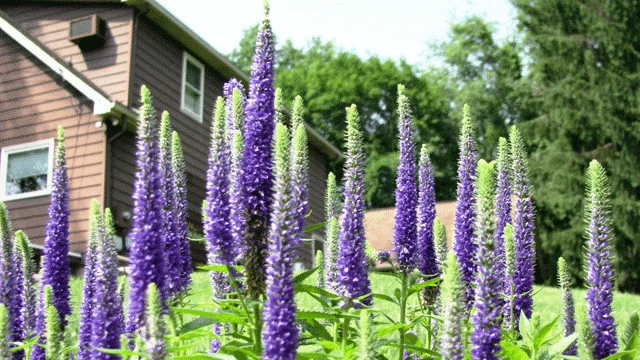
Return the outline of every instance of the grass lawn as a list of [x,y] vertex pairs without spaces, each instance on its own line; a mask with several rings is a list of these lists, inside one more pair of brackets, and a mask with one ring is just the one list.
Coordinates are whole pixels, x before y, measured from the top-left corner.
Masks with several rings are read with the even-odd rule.
[[[543,286],[534,286],[534,311],[540,314],[543,323],[562,315],[561,292],[559,288]],[[192,289],[186,301],[192,304],[201,304],[205,307],[212,308],[213,304],[208,273],[204,272],[195,272],[193,277]],[[625,323],[630,315],[635,311],[640,311],[640,295],[615,293],[613,305],[614,316],[619,327]],[[394,277],[374,272],[371,276],[372,286],[374,293],[382,293],[393,297],[394,290],[400,286]],[[74,278],[71,283],[74,314],[71,319],[71,329],[75,329],[77,325],[82,288],[82,279]],[[298,308],[302,310],[320,310],[320,305],[307,294],[299,294],[296,298]],[[398,317],[397,309],[394,304],[377,299],[375,307],[394,319]],[[584,311],[585,305],[584,297],[586,293],[586,289],[575,289],[573,293],[577,311]],[[412,296],[409,308],[418,308],[417,296]],[[316,279],[312,276],[305,281],[310,284],[314,284]],[[561,332],[561,319],[557,326],[556,331]],[[202,350],[206,351],[208,344],[202,344]],[[72,340],[75,334],[68,333]],[[185,321],[193,320],[187,317]],[[126,280],[122,277],[121,282]],[[617,331],[620,335],[621,329]]]

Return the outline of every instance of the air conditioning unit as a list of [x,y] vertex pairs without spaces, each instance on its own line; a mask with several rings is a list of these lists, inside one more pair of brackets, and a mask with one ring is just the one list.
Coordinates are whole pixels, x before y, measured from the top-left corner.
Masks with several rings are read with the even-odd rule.
[[69,39],[78,45],[82,50],[93,50],[103,45],[106,35],[106,25],[104,20],[94,14],[89,16],[84,17],[71,20],[70,22]]

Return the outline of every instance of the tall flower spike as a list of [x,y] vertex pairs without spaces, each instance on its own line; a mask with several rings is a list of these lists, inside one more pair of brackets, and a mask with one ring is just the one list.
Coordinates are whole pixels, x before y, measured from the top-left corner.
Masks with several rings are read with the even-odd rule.
[[58,133],[56,153],[54,164],[52,187],[44,242],[41,289],[50,284],[53,292],[53,303],[58,311],[63,330],[67,322],[66,318],[72,311],[69,303],[70,291],[69,286],[70,266],[68,258],[69,246],[68,236],[69,232],[69,192],[64,141],[64,132],[62,127],[58,127]]
[[456,257],[453,252],[449,252],[447,256],[447,264],[443,273],[443,281],[441,287],[441,297],[443,322],[441,331],[440,342],[440,347],[443,358],[454,360],[459,360],[463,359],[464,345],[463,340],[464,324],[466,317],[465,305],[463,303],[466,290],[464,283],[461,282],[461,275]]
[[[506,279],[505,288],[504,311],[505,329],[508,331],[512,331],[516,330],[515,326],[515,322],[518,318],[515,313],[514,307],[515,291],[515,285],[513,279],[515,271],[514,237],[514,230],[512,225],[509,222],[504,229],[504,235],[503,239],[505,260],[505,273]],[[513,326],[510,322],[514,322]]]
[[281,88],[276,88],[275,91],[274,97],[275,119],[276,123],[283,123],[285,122],[286,114],[286,108],[284,104],[284,101]]
[[322,251],[317,249],[314,261],[315,262],[314,266],[318,269],[316,273],[316,286],[320,288],[324,288],[326,284],[324,276],[325,276],[323,269],[324,267],[324,256]]
[[163,315],[163,307],[161,295],[158,289],[154,283],[150,283],[146,292],[145,313],[145,320],[141,335],[144,340],[144,344],[145,350],[150,359],[157,360],[164,360],[167,355],[167,351],[164,338],[166,330]]
[[[504,228],[507,223],[511,223],[511,181],[510,177],[511,171],[511,165],[507,140],[501,136],[498,143],[497,168],[496,201],[496,228],[495,232],[497,253],[500,260],[498,264],[499,268],[498,272],[504,273]],[[507,286],[507,280],[505,275],[505,290]]]
[[[208,169],[207,174],[207,191],[204,226],[204,234],[207,241],[208,261],[212,264],[234,265],[237,255],[234,249],[230,220],[229,179],[230,164],[229,151],[226,141],[226,133],[224,99],[218,97],[214,111]],[[224,274],[217,272],[210,272],[214,298],[222,299],[230,289],[228,280]],[[220,346],[219,339],[213,339],[210,348],[212,353],[217,352]],[[220,334],[221,325],[217,323],[214,327],[214,333]]]
[[19,322],[20,318],[15,319],[13,313],[18,299],[14,296],[15,292],[14,258],[12,242],[12,231],[7,208],[3,202],[0,202],[0,304],[4,304],[7,309],[9,319],[12,323],[7,330],[11,341],[18,339],[14,337],[14,329],[18,330],[20,325]]
[[8,309],[4,304],[0,304],[0,358],[5,359],[10,359],[11,337],[11,323]]
[[82,301],[80,311],[80,320],[78,332],[78,360],[91,359],[91,339],[94,314],[93,308],[95,301],[94,295],[96,288],[96,283],[95,279],[98,274],[96,267],[96,248],[99,242],[103,242],[104,229],[99,229],[102,216],[98,202],[95,199],[91,201],[90,208],[89,227],[87,247],[87,251],[85,255],[85,261],[84,278],[82,294]]
[[256,299],[264,292],[265,282],[264,265],[265,253],[269,223],[273,181],[272,168],[272,150],[271,146],[275,121],[273,78],[274,74],[274,53],[275,47],[273,35],[268,15],[268,8],[265,4],[265,17],[262,22],[258,33],[252,67],[248,100],[245,112],[245,121],[244,144],[242,160],[242,176],[245,210],[247,214],[245,234],[246,245],[245,256],[245,265],[247,276],[246,284],[251,297]]
[[502,293],[504,278],[498,267],[499,259],[494,231],[495,224],[494,217],[495,193],[495,162],[488,163],[483,160],[479,160],[478,168],[475,235],[477,243],[477,256],[476,261],[477,265],[475,295],[475,311],[472,318],[473,326],[471,337],[472,348],[471,352],[473,359],[499,359],[498,354],[500,350],[502,311]]
[[183,280],[181,274],[183,269],[181,251],[181,245],[177,235],[177,227],[174,200],[174,193],[175,189],[173,168],[172,165],[171,138],[172,130],[169,112],[164,111],[161,116],[159,140],[161,190],[163,203],[162,212],[162,232],[164,243],[165,271],[166,273],[165,284],[167,299],[173,299],[184,290]]
[[[299,214],[298,218],[296,231],[302,233],[305,225],[305,217],[308,207],[308,179],[309,169],[307,136],[305,127],[301,120],[302,116],[302,97],[296,96],[294,104],[293,118],[298,120],[293,122],[296,126],[292,127],[291,160],[291,166],[292,180],[294,195],[294,202],[293,206],[299,210]],[[293,245],[297,246],[302,245],[301,241]]]
[[461,280],[465,286],[466,290],[464,302],[468,308],[472,307],[474,298],[473,283],[476,268],[475,257],[476,248],[474,239],[475,205],[475,182],[477,161],[476,156],[476,146],[473,127],[471,122],[469,106],[465,104],[463,110],[463,117],[459,144],[460,152],[458,172],[457,198],[455,216],[453,250],[456,255],[460,266]]
[[[558,282],[562,292],[563,314],[563,336],[567,337],[576,332],[575,310],[573,294],[570,287],[571,285],[571,278],[567,264],[564,258],[560,257],[557,264],[558,270]],[[562,354],[566,355],[578,356],[577,347],[577,342],[573,342]]]
[[[173,189],[172,193],[173,199],[173,211],[176,239],[178,243],[180,261],[179,280],[179,287],[182,291],[186,291],[191,282],[192,265],[190,248],[188,236],[189,234],[187,216],[188,206],[186,172],[186,167],[181,142],[178,133],[173,131],[171,137],[171,164],[173,180]],[[105,212],[105,221],[106,219],[106,210]]]
[[[230,196],[229,201],[230,205],[231,229],[235,252],[235,259],[237,263],[240,263],[246,249],[244,235],[246,219],[246,213],[244,210],[243,193],[242,170],[243,138],[244,124],[244,112],[245,104],[244,89],[240,86],[233,88],[232,97],[232,104],[231,113],[226,115],[232,117],[233,127],[234,131],[227,130],[230,135],[230,140],[229,147],[231,148],[230,191]],[[228,104],[229,99],[227,97],[227,109],[229,109]]]
[[276,127],[275,139],[274,172],[275,177],[273,207],[271,217],[266,271],[267,275],[266,299],[264,304],[263,313],[264,326],[262,330],[262,339],[264,347],[263,358],[270,359],[293,360],[296,354],[299,331],[295,321],[296,312],[294,299],[292,259],[295,245],[300,241],[301,230],[297,225],[301,209],[295,198],[296,194],[291,170],[290,149],[290,143],[288,131],[284,124],[278,123]]
[[510,136],[512,163],[513,194],[516,198],[513,224],[514,230],[514,249],[515,263],[513,279],[515,291],[514,310],[516,329],[520,312],[524,313],[527,318],[531,316],[533,304],[532,295],[534,276],[535,254],[535,247],[533,234],[534,228],[534,207],[531,197],[531,193],[527,171],[527,156],[521,136],[515,125],[510,132]]
[[418,194],[416,180],[416,160],[413,137],[413,122],[408,99],[403,85],[398,85],[398,98],[399,160],[396,183],[396,199],[393,236],[394,248],[399,269],[406,274],[410,272],[416,267],[417,257],[417,217],[416,210],[418,203]]
[[242,123],[239,128],[236,125],[236,115],[234,111],[234,97],[236,92],[236,88],[240,95],[244,92],[244,87],[241,82],[234,78],[232,78],[223,85],[223,95],[225,99],[225,106],[227,114],[227,119],[228,141],[232,140],[233,133],[236,129],[242,131]]
[[[109,267],[109,271],[115,273],[116,283],[118,295],[117,301],[111,306],[114,310],[114,322],[118,325],[115,331],[119,334],[124,334],[125,328],[124,308],[123,307],[125,296],[124,292],[125,288],[125,284],[118,282],[118,276],[119,274],[117,268]],[[111,247],[116,266],[117,266],[117,249],[115,243],[116,230],[112,212],[110,208],[106,208],[104,212],[104,219],[106,232],[108,241],[110,241]]]
[[434,223],[433,231],[434,235],[434,244],[436,256],[436,261],[438,268],[438,273],[441,274],[443,273],[443,269],[446,265],[446,258],[448,251],[448,245],[447,240],[446,227],[439,218],[435,218]]
[[133,334],[138,332],[144,324],[144,306],[146,289],[151,282],[157,285],[164,302],[164,289],[165,271],[163,249],[162,222],[161,216],[163,205],[161,195],[161,175],[159,170],[158,124],[152,102],[152,96],[146,87],[142,85],[141,92],[142,106],[140,110],[139,121],[137,133],[137,148],[136,152],[137,164],[133,197],[133,225],[131,233],[131,246],[129,254],[131,263],[128,317],[125,332]]
[[605,171],[598,161],[592,159],[587,172],[587,206],[586,210],[588,263],[586,280],[589,285],[585,299],[586,301],[593,345],[593,357],[599,360],[615,353],[618,347],[616,332],[616,328],[612,314],[613,286],[613,260],[612,247],[613,239],[610,196],[610,188]]
[[[344,204],[339,235],[339,242],[338,255],[336,263],[337,272],[336,279],[338,293],[349,303],[353,303],[356,299],[371,293],[370,282],[368,275],[365,247],[366,242],[364,230],[364,155],[362,141],[361,123],[355,104],[347,108],[347,121],[346,144],[347,150],[344,175]],[[366,305],[371,305],[372,297],[368,296],[360,301]]]
[[63,332],[60,315],[55,305],[55,300],[52,286],[48,284],[44,286],[43,294],[43,300],[45,311],[45,330],[46,346],[45,355],[46,359],[57,359],[60,352],[61,352],[63,344]]
[[358,346],[358,359],[376,359],[376,352],[375,348],[376,344],[376,335],[374,331],[372,331],[372,316],[368,309],[363,309],[360,314],[359,327],[359,334],[360,336]]
[[20,339],[26,339],[35,336],[35,323],[34,315],[36,312],[36,294],[35,289],[36,283],[33,277],[35,270],[35,266],[31,249],[29,238],[23,231],[20,230],[15,233],[14,251],[14,255],[21,260],[18,261],[20,268],[20,282],[18,286],[18,293],[21,300],[21,306],[19,314],[22,331],[20,335]]
[[[434,181],[433,170],[426,146],[423,144],[420,152],[419,171],[419,183],[418,220],[418,241],[419,269],[421,273],[425,275],[436,276],[440,274],[436,257],[436,250],[434,242],[434,224],[436,212],[435,184]],[[442,253],[446,255],[446,242]]]
[[338,252],[338,238],[339,232],[338,223],[339,207],[340,207],[337,189],[336,179],[334,174],[331,171],[328,175],[325,199],[325,212],[326,226],[325,241],[327,252],[325,263],[325,278],[328,289],[335,290],[336,273],[337,271],[336,264]]
[[[120,337],[122,333],[123,307],[119,294],[118,285],[117,254],[113,237],[111,233],[111,214],[106,211],[104,217],[98,212],[95,225],[97,242],[95,248],[95,262],[94,266],[95,272],[94,280],[95,284],[93,297],[94,299],[92,313],[91,355],[90,360],[114,360],[120,357],[104,353],[97,349],[118,349],[120,344]],[[106,224],[108,218],[110,223]]]

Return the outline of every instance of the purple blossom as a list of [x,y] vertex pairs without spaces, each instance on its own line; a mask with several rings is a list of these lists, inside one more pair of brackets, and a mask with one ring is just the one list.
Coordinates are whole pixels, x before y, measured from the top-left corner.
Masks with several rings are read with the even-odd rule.
[[379,252],[378,252],[377,256],[378,260],[382,263],[386,263],[384,262],[391,264],[391,252],[388,250],[383,250]]
[[[224,101],[222,97],[218,97],[214,111],[209,159],[209,165],[207,173],[207,191],[204,226],[204,234],[207,241],[208,261],[212,264],[234,265],[236,257],[231,231],[229,197],[229,171],[230,167],[229,150],[227,144]],[[214,297],[220,299],[230,290],[229,283],[224,274],[217,272],[210,273]],[[219,348],[220,344],[217,339],[212,339],[211,350],[214,354]],[[220,324],[214,325],[214,331],[219,335],[221,329]]]
[[[346,144],[347,150],[344,177],[345,181],[344,190],[344,204],[339,235],[339,246],[336,264],[337,270],[336,280],[338,293],[350,304],[357,299],[371,293],[370,282],[368,275],[365,250],[364,215],[364,173],[363,169],[364,157],[360,119],[355,104],[347,108],[347,125]],[[368,306],[372,303],[372,296],[367,296],[359,301]],[[357,302],[353,305],[358,306]]]
[[589,285],[585,299],[587,303],[588,314],[591,331],[593,357],[599,360],[615,353],[618,347],[616,332],[616,328],[612,314],[613,286],[613,263],[612,244],[613,240],[609,183],[604,168],[595,160],[591,160],[587,174],[587,206],[586,210],[588,263],[586,280]]
[[476,268],[475,261],[476,244],[474,239],[475,205],[475,182],[477,161],[473,127],[471,122],[469,106],[465,104],[463,110],[463,117],[460,138],[460,154],[458,172],[457,199],[455,215],[454,235],[453,250],[457,257],[460,269],[462,283],[467,287],[464,302],[468,308],[472,307],[474,298],[473,283]]
[[[15,294],[14,273],[14,256],[12,246],[12,231],[7,209],[4,203],[0,201],[0,304],[6,305],[7,315],[10,322],[15,322],[12,312],[12,308],[15,304],[16,300],[13,294]],[[19,316],[18,323],[10,324],[7,328],[9,339],[13,341],[15,329],[19,329]]]
[[129,254],[131,265],[129,280],[130,282],[128,316],[125,332],[133,334],[139,332],[144,325],[144,315],[145,293],[150,283],[155,283],[163,300],[166,299],[164,291],[165,270],[163,250],[162,219],[163,200],[161,194],[161,177],[158,160],[159,156],[158,137],[158,123],[152,103],[152,98],[148,89],[142,85],[141,92],[142,104],[137,133],[137,169],[135,175],[135,185],[133,197],[133,227],[131,233],[131,246]]
[[[299,217],[303,210],[296,198],[297,194],[295,181],[292,175],[289,153],[289,136],[285,124],[278,123],[276,127],[274,168],[275,173],[273,210],[271,216],[271,226],[269,234],[268,253],[266,270],[267,278],[266,298],[263,310],[263,316],[264,326],[262,330],[262,339],[264,348],[263,359],[277,359],[286,360],[295,358],[299,333],[295,320],[296,312],[294,298],[292,259],[294,255],[294,245],[300,242],[301,230],[297,225]],[[300,138],[296,135],[296,144]]]
[[[72,312],[69,302],[70,292],[69,285],[70,267],[68,258],[69,246],[68,236],[69,232],[69,192],[64,142],[64,132],[62,127],[58,127],[58,141],[54,165],[52,186],[46,231],[44,242],[42,279],[40,284],[42,292],[46,285],[51,285],[53,293],[53,305],[58,311],[63,329],[67,322],[66,318]],[[40,334],[45,328],[39,328]]]
[[504,291],[509,297],[510,279],[505,272],[504,251],[504,229],[507,223],[511,223],[511,181],[510,177],[511,171],[510,157],[508,151],[507,139],[501,137],[498,144],[497,167],[496,207],[495,211],[496,215],[495,229],[496,245],[496,253],[498,257],[498,272],[504,274]]
[[20,320],[21,330],[19,337],[21,339],[26,339],[34,336],[35,326],[35,317],[32,315],[36,313],[36,296],[35,287],[36,283],[33,277],[35,269],[29,238],[23,231],[20,230],[15,233],[14,254],[17,260],[15,266],[20,268],[19,274],[17,291],[19,302],[21,306],[18,312]]
[[185,290],[186,286],[185,281],[182,276],[183,268],[182,245],[177,233],[177,217],[175,213],[174,192],[176,187],[174,183],[174,174],[172,164],[171,140],[172,132],[169,113],[165,110],[161,116],[161,121],[159,137],[159,151],[160,157],[159,161],[160,179],[163,204],[161,213],[162,215],[162,235],[164,242],[163,247],[164,251],[166,276],[165,281],[165,286],[167,299],[174,299]]
[[415,268],[417,260],[417,220],[416,209],[418,202],[418,194],[416,180],[416,159],[413,140],[413,130],[412,117],[408,99],[403,85],[398,85],[399,145],[399,162],[396,183],[396,206],[394,220],[393,238],[395,251],[399,268],[405,274],[410,272]]
[[92,200],[90,208],[89,229],[88,235],[87,250],[85,257],[84,278],[82,294],[82,301],[80,311],[80,320],[78,332],[78,360],[91,359],[91,341],[93,320],[94,314],[93,309],[95,300],[94,295],[96,286],[95,282],[96,274],[96,249],[98,242],[103,240],[104,230],[99,228],[101,219],[99,204],[96,200]]
[[180,265],[181,267],[179,277],[179,286],[184,292],[188,288],[191,282],[192,265],[190,248],[188,236],[189,234],[187,216],[188,206],[186,172],[186,167],[181,142],[177,132],[173,131],[171,137],[172,144],[171,149],[171,164],[173,179],[173,189],[172,193],[173,199],[173,216],[175,219],[175,233],[179,248]]
[[515,264],[513,278],[515,299],[514,305],[515,326],[518,327],[519,315],[522,311],[527,318],[531,317],[533,304],[532,295],[534,277],[535,249],[533,233],[534,229],[534,210],[527,172],[527,157],[522,138],[516,127],[512,127],[510,133],[512,164],[512,179],[513,193],[516,198],[514,220],[514,250]]
[[105,222],[110,222],[111,213],[105,211],[104,221],[102,215],[98,213],[96,237],[94,272],[94,287],[92,315],[91,352],[90,360],[113,360],[120,359],[119,356],[107,354],[100,351],[99,348],[110,349],[120,349],[120,337],[122,333],[122,323],[124,319],[123,307],[118,290],[117,254],[113,237]]
[[504,278],[498,267],[499,259],[494,231],[494,220],[495,182],[494,178],[495,162],[488,163],[481,159],[478,164],[478,173],[475,235],[477,243],[477,253],[476,262],[477,266],[475,292],[475,311],[472,318],[473,328],[471,335],[471,354],[474,359],[499,359],[498,354],[500,350],[502,305],[501,301]]
[[434,240],[434,224],[436,213],[436,208],[435,185],[432,166],[430,158],[428,154],[426,145],[422,145],[419,164],[419,195],[417,215],[418,217],[418,241],[419,269],[422,274],[427,275],[439,275],[438,264],[437,264]]
[[[233,99],[236,88],[243,95],[244,87],[240,81],[235,78],[232,78],[223,85],[223,95],[225,99],[225,104],[227,120],[227,128],[229,136],[227,141],[231,141],[233,131],[238,130],[242,131],[242,122],[240,127],[236,127],[237,119],[234,118],[234,103]],[[244,105],[244,99],[242,95],[242,106]]]
[[245,234],[246,246],[245,257],[245,266],[247,274],[246,285],[252,298],[257,299],[264,291],[264,263],[266,238],[268,231],[273,179],[272,170],[272,150],[271,146],[275,121],[273,78],[274,74],[274,55],[275,47],[272,30],[268,16],[268,8],[265,3],[265,17],[262,23],[257,37],[255,54],[253,59],[248,99],[245,114],[244,146],[242,160],[242,176],[245,210],[247,214]]

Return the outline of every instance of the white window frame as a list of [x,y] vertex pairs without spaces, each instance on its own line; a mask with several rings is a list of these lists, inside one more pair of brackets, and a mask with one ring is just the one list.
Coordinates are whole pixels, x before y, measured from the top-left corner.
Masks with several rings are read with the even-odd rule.
[[[0,150],[1,154],[0,161],[0,200],[5,201],[17,200],[49,195],[51,191],[52,185],[54,154],[55,142],[53,138],[4,147]],[[44,189],[25,193],[9,195],[6,194],[7,188],[7,176],[9,155],[33,150],[44,149],[44,148],[48,149],[48,162],[47,183],[47,187]]]
[[[194,57],[188,53],[184,51],[183,56],[181,90],[181,111],[195,120],[203,123],[204,101],[205,77],[205,68],[203,64]],[[185,106],[185,88],[186,86],[195,91],[199,92],[200,96],[200,113],[196,113],[190,109]],[[186,79],[187,71],[187,62],[191,63],[200,69],[200,83],[203,89],[195,89],[194,87],[187,83]]]

